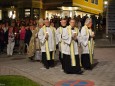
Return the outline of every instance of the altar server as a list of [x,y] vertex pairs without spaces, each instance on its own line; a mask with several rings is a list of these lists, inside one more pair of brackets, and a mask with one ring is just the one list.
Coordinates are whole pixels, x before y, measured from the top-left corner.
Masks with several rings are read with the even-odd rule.
[[71,19],[69,23],[71,24],[66,28],[68,29],[64,29],[64,33],[62,35],[62,40],[64,41],[63,50],[63,68],[65,73],[70,74],[82,74],[83,72],[82,70],[81,72],[80,61],[78,51],[78,36],[79,32],[78,28],[75,27],[75,22],[76,24],[75,19]]
[[81,57],[81,59],[82,67],[87,70],[91,70],[92,68],[93,61],[93,57],[94,43],[93,39],[95,35],[94,36],[94,32],[91,30],[92,23],[92,19],[91,18],[87,18],[84,25],[81,30],[81,41],[82,39],[81,44],[83,51]]
[[55,32],[56,34],[56,29],[50,25],[50,21],[47,19],[45,19],[44,22],[45,25],[41,28],[38,34],[39,39],[41,44],[42,60],[43,63],[45,68],[48,69],[50,68],[48,67],[54,67],[54,56],[56,48],[56,36]]

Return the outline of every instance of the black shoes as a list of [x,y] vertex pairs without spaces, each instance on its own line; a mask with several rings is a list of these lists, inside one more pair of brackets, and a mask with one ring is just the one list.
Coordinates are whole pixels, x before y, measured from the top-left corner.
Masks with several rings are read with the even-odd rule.
[[48,65],[47,67],[44,68],[49,69]]
[[83,69],[87,70],[92,70],[94,68],[90,67],[88,67]]
[[32,61],[34,61],[34,60],[33,56],[28,58]]
[[80,71],[75,74],[79,74],[82,75],[83,73],[83,71]]
[[71,72],[63,71],[67,74],[77,74],[82,75],[83,73],[83,71],[73,72]]

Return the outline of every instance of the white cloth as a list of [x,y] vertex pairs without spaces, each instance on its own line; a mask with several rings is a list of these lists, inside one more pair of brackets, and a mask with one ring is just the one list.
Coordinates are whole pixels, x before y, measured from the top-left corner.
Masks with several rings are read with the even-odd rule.
[[81,22],[79,20],[78,24],[78,28],[80,31],[81,27]]
[[11,43],[15,41],[15,37],[14,33],[9,33],[8,36],[8,43]]
[[[67,29],[64,29],[64,33],[62,35],[62,40],[64,41],[63,52],[64,54],[69,55],[70,55],[70,45],[72,41],[72,36],[70,36]],[[77,41],[74,41],[74,51],[75,55],[78,55],[78,45]],[[76,31],[74,30],[72,31],[71,29],[72,33]]]
[[[56,31],[56,35],[58,39],[57,38],[59,46],[59,51],[63,53],[63,49],[65,49],[63,47],[64,43],[63,45],[62,34],[64,33],[64,29],[67,30],[67,27],[63,28],[64,27],[59,27]],[[62,46],[61,44],[62,41]],[[61,30],[60,31],[60,29],[61,29]],[[61,31],[62,31],[62,32],[61,33]]]
[[34,60],[41,60],[42,54],[41,56],[41,51],[37,51],[35,52],[35,56]]
[[10,33],[8,34],[8,38],[7,51],[7,55],[12,55],[13,53],[13,51],[15,43],[15,38],[14,33]]
[[[54,27],[50,28],[51,27],[46,27],[46,32],[49,32],[48,33],[49,37],[48,37],[49,51],[55,51],[54,42],[55,42],[53,38],[55,38],[56,42],[57,45],[57,38],[55,33],[57,32],[54,32],[55,36],[56,37],[53,37],[53,33],[52,28],[55,29]],[[38,37],[40,41],[41,45],[41,52],[46,52],[46,49],[45,46],[46,48],[45,44],[46,38],[45,40],[46,33],[44,33],[44,32],[43,28],[41,28],[38,34]]]
[[9,42],[7,45],[7,55],[12,55],[13,54],[13,50],[14,48],[15,42]]
[[88,43],[89,39],[88,41],[90,35],[89,32],[89,31],[87,27],[88,26],[83,26],[81,30],[81,42],[82,50],[82,54],[89,54]]
[[8,29],[8,27],[3,27],[4,32],[6,32]]

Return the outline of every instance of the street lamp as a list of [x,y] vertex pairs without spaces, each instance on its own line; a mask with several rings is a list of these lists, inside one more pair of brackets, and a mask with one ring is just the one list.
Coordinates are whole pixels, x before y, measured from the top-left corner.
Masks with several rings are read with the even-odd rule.
[[108,0],[104,1],[104,9],[107,9],[105,10],[106,12],[106,36],[108,39],[108,1],[106,1]]
[[104,5],[108,5],[108,1],[104,1]]

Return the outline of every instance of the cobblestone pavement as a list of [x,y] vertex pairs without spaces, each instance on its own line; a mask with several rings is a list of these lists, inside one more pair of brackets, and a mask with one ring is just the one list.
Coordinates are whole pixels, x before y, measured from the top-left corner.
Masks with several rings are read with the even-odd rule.
[[[58,81],[67,80],[90,80],[94,82],[95,82],[95,86],[115,86],[115,48],[96,48],[94,58],[95,58],[95,62],[98,62],[97,66],[91,71],[84,71],[83,75],[71,74],[66,74],[61,70],[61,66],[60,63],[57,63],[56,67],[52,68],[51,68],[48,70],[44,69],[41,63],[39,62],[30,62],[26,56],[27,55],[15,55],[12,57],[8,57],[5,55],[0,55],[0,75],[21,75],[29,78],[37,82],[42,84],[44,86],[54,86]],[[19,57],[21,59],[18,59]],[[17,59],[15,59],[16,57]]]

